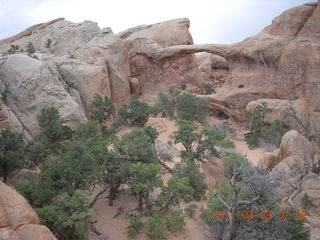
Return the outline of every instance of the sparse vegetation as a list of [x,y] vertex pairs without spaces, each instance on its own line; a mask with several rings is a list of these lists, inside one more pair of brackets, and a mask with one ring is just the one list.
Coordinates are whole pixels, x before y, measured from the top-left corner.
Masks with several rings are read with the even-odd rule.
[[207,96],[208,95],[213,93],[213,87],[212,83],[208,82],[204,85],[204,92]]
[[301,201],[303,208],[309,210],[312,206],[313,202],[312,201],[307,193],[305,193],[302,198]]
[[9,91],[7,88],[3,88],[5,89],[1,90],[1,100],[5,103],[7,103],[8,99]]
[[198,97],[192,94],[188,93],[184,93],[182,94],[181,94],[176,97],[177,105],[177,113],[180,118],[185,120],[196,121],[202,122],[206,115],[207,104],[207,100]]
[[138,96],[136,95],[132,95],[129,105],[125,105],[120,109],[119,114],[120,120],[125,124],[131,126],[143,127],[147,121],[150,115],[150,109],[149,105],[145,102],[141,101],[138,100]]
[[245,136],[245,139],[250,148],[255,148],[264,143],[270,144],[277,147],[280,143],[283,135],[288,131],[287,127],[280,121],[276,120],[270,123],[266,122],[265,120],[267,109],[267,103],[262,103],[257,106],[254,110],[253,114],[249,117],[249,121],[248,128],[251,132]]
[[151,215],[146,223],[146,225],[147,235],[153,239],[157,239],[158,240],[167,238],[165,216],[158,211],[156,211]]
[[217,129],[204,129],[199,132],[198,129],[189,122],[184,120],[178,121],[179,126],[178,130],[174,132],[174,138],[175,144],[181,143],[185,149],[186,152],[189,153],[192,158],[201,162],[204,162],[204,160],[209,158],[212,156],[217,156],[218,154],[217,147],[221,144],[225,142],[225,134],[221,131]]
[[178,209],[174,210],[173,210],[170,215],[166,217],[166,221],[167,229],[170,231],[174,231],[182,229],[185,225],[185,217],[182,210]]
[[34,53],[36,52],[34,51],[36,51],[34,46],[32,42],[29,42],[26,47],[26,52],[30,55]]
[[[224,239],[228,240],[235,239],[265,239],[265,235],[270,239],[309,239],[309,233],[301,228],[301,221],[291,218],[287,220],[274,217],[269,217],[265,220],[253,217],[259,215],[261,211],[270,211],[268,215],[275,214],[279,211],[278,204],[279,200],[275,190],[276,184],[264,171],[254,167],[243,157],[232,154],[227,159],[225,174],[226,178],[219,183],[215,192],[211,194],[208,203],[208,209],[204,210],[202,214],[203,218],[212,229],[212,237],[215,239]],[[245,219],[241,214],[244,212],[250,213],[246,216],[250,219]],[[220,212],[225,213],[224,217],[217,217]],[[290,209],[290,215],[297,211]],[[231,217],[234,213],[236,217]],[[254,219],[251,222],[250,218]]]
[[101,125],[105,122],[105,120],[111,117],[114,113],[114,107],[110,99],[106,96],[103,97],[97,94],[97,95],[94,96],[94,99],[91,105],[92,110],[91,119],[97,122]]
[[51,39],[47,39],[45,46],[45,47],[51,51],[52,40]]
[[128,236],[132,238],[136,237],[139,233],[142,228],[143,228],[144,224],[141,220],[135,218],[131,218],[130,221],[130,226],[128,228]]
[[20,51],[22,51],[22,49],[20,49],[20,46],[12,44],[11,43],[9,50],[8,48],[7,52],[3,53],[3,55],[14,54]]

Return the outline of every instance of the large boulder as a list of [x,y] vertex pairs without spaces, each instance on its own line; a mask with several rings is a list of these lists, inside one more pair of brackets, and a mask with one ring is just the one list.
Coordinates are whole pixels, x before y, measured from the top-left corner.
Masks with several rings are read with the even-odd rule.
[[39,224],[39,219],[34,211],[24,198],[15,191],[15,190],[1,182],[0,183],[0,193],[1,191],[0,200],[0,204],[4,213],[0,214],[6,216],[8,220],[6,225],[14,230],[23,225],[28,224]]
[[0,200],[0,240],[5,240],[57,240],[46,226],[39,225],[39,220],[35,212],[23,197],[19,194],[13,189],[0,181],[0,193],[1,191]]
[[303,136],[296,130],[291,130],[286,133],[282,138],[279,149],[273,152],[265,152],[263,156],[259,159],[258,167],[270,169],[276,166],[277,170],[274,171],[285,172],[290,172],[290,167],[287,167],[295,163],[303,164],[307,161],[310,165],[310,168],[313,163],[314,159],[314,149],[311,142]]
[[300,134],[295,130],[290,130],[292,131],[287,132],[282,138],[280,146],[276,153],[276,161],[279,162],[288,157],[294,156],[299,158],[306,159],[311,162],[314,158],[314,153],[312,145],[309,140]]
[[20,237],[21,240],[56,240],[56,239],[47,227],[41,225],[33,224],[28,224],[20,227],[16,231]]

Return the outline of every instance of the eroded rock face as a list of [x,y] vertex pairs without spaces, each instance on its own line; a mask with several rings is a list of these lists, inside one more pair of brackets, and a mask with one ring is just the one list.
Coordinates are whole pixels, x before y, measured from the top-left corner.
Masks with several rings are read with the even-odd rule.
[[319,56],[320,52],[319,34],[320,7],[316,3],[299,6],[288,10],[273,20],[273,23],[267,27],[260,33],[243,41],[229,46],[226,51],[225,57],[229,63],[230,71],[230,79],[225,85],[225,89],[219,91],[214,97],[226,103],[229,109],[233,110],[237,109],[243,113],[246,106],[250,101],[263,98],[294,100],[302,98],[308,99],[308,104],[312,111],[319,111],[320,103],[320,92],[319,71],[320,60]]
[[0,79],[1,83],[5,88],[8,93],[6,104],[8,113],[7,117],[11,120],[12,125],[29,140],[39,134],[39,127],[37,123],[37,116],[40,112],[42,108],[52,106],[57,108],[61,116],[63,122],[71,127],[76,127],[80,123],[86,121],[86,116],[81,110],[79,105],[69,94],[65,87],[65,84],[61,78],[56,68],[48,66],[47,62],[35,59],[23,54],[14,54],[6,57],[0,69]]
[[202,85],[206,83],[211,83],[214,88],[221,87],[227,80],[228,82],[229,74],[229,65],[225,58],[222,57],[211,53],[205,53],[197,55],[197,61],[199,66],[200,76],[200,80],[202,83]]
[[0,183],[0,193],[1,191],[0,200],[0,240],[5,240],[57,240],[46,226],[39,225],[39,220],[35,212],[23,197],[10,187],[1,182]]
[[160,46],[164,47],[168,47],[178,45],[184,45],[193,44],[193,40],[191,35],[188,30],[190,25],[190,21],[186,18],[177,19],[171,20],[165,22],[149,25],[140,26],[133,28],[129,29],[118,34],[119,38],[130,40],[135,40],[141,38],[146,38],[157,42]]
[[[159,83],[174,84],[183,84],[190,83],[197,84],[199,74],[195,56],[194,54],[180,54],[181,49],[183,50],[194,43],[188,29],[190,24],[189,19],[176,19],[158,24],[137,27],[118,34],[119,37],[131,42],[131,46],[129,50],[129,61],[131,76],[138,79],[141,84],[155,84]],[[174,48],[183,44],[182,48]]]

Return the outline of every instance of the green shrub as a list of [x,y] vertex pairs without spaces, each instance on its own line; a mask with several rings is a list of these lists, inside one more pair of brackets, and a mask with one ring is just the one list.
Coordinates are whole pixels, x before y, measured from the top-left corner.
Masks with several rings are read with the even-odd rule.
[[35,53],[35,48],[32,42],[29,42],[27,46],[26,47],[26,52],[30,55],[34,53]]
[[24,143],[21,136],[19,136],[15,133],[7,129],[3,129],[0,133],[0,150],[1,148],[0,157],[0,176],[4,176],[4,182],[6,182],[8,174],[12,171],[23,167],[25,157],[24,148]]
[[259,133],[255,132],[253,133],[252,133],[245,135],[245,140],[249,147],[250,148],[252,149],[258,147],[259,145],[259,140],[261,136]]
[[234,143],[231,141],[227,139],[223,139],[225,140],[222,140],[219,144],[220,147],[225,148],[234,148],[236,147]]
[[158,105],[163,117],[172,117],[174,114],[174,103],[171,101],[170,100],[168,95],[161,93],[159,93],[158,96]]
[[51,205],[47,205],[42,208],[35,209],[40,219],[41,223],[49,228],[56,233],[56,237],[59,239],[69,239],[86,240],[85,235],[84,228],[85,226],[93,215],[93,211],[89,207],[89,199],[88,195],[81,191],[77,190],[71,195],[64,193],[58,196],[56,202]]
[[97,122],[101,125],[103,124],[106,119],[112,115],[113,115],[114,111],[114,107],[112,103],[110,98],[106,96],[102,97],[101,95],[97,94],[94,97],[94,99],[91,104],[92,111],[91,118],[93,120]]
[[132,126],[143,127],[148,120],[148,119],[150,115],[150,109],[149,105],[145,102],[141,101],[138,100],[138,96],[136,95],[132,95],[129,105],[125,105],[121,108],[119,112],[119,116],[122,122],[130,126]]
[[143,228],[144,224],[141,220],[135,218],[131,218],[130,221],[130,226],[128,228],[128,236],[132,238],[136,237],[139,233],[139,231]]
[[260,143],[265,143],[270,144],[274,146],[279,146],[283,135],[287,132],[288,129],[286,127],[281,121],[277,120],[273,121],[274,122],[269,123],[265,121],[265,115],[267,111],[267,105],[264,101],[263,103],[258,105],[254,110],[253,114],[249,118],[249,122],[248,129],[252,132],[245,136],[245,140],[250,148],[258,147]]
[[185,208],[185,212],[188,217],[192,218],[194,216],[195,212],[195,208],[193,207],[187,207],[189,208]]
[[170,215],[166,217],[166,221],[167,229],[170,231],[178,230],[182,229],[185,225],[185,217],[182,210],[173,210]]
[[206,95],[212,94],[213,92],[213,87],[212,83],[209,83],[209,82],[205,84],[204,87],[204,91]]
[[48,50],[49,49],[51,48],[52,40],[51,39],[47,39],[45,46]]
[[205,117],[206,116],[207,100],[197,97],[195,95],[188,93],[184,93],[177,96],[176,101],[177,99],[177,113],[178,115],[181,119],[193,121],[193,120],[201,122]]
[[301,201],[303,208],[309,210],[312,206],[313,202],[312,201],[307,193],[305,193],[301,200]]
[[167,237],[166,229],[165,216],[158,211],[156,211],[151,215],[146,223],[146,230],[147,230],[146,234],[153,239],[166,239]]
[[10,48],[7,50],[6,54],[14,54],[20,50],[20,47],[17,45],[12,44],[11,46],[10,44]]

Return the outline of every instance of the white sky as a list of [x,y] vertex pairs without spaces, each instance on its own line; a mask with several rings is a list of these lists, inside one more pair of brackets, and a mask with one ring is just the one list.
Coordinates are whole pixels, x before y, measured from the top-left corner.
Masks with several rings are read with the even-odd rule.
[[73,22],[80,22],[84,20],[90,20],[98,22],[100,28],[107,27],[111,27],[114,33],[139,25],[155,23],[175,18],[188,17],[191,22],[190,31],[193,37],[195,43],[231,43],[240,41],[257,33],[263,28],[271,23],[272,19],[287,9],[311,1],[305,0],[196,0],[163,0],[159,1],[149,0],[0,0],[0,39],[10,36],[19,32],[30,26],[41,22],[45,22],[59,17],[63,17]]

